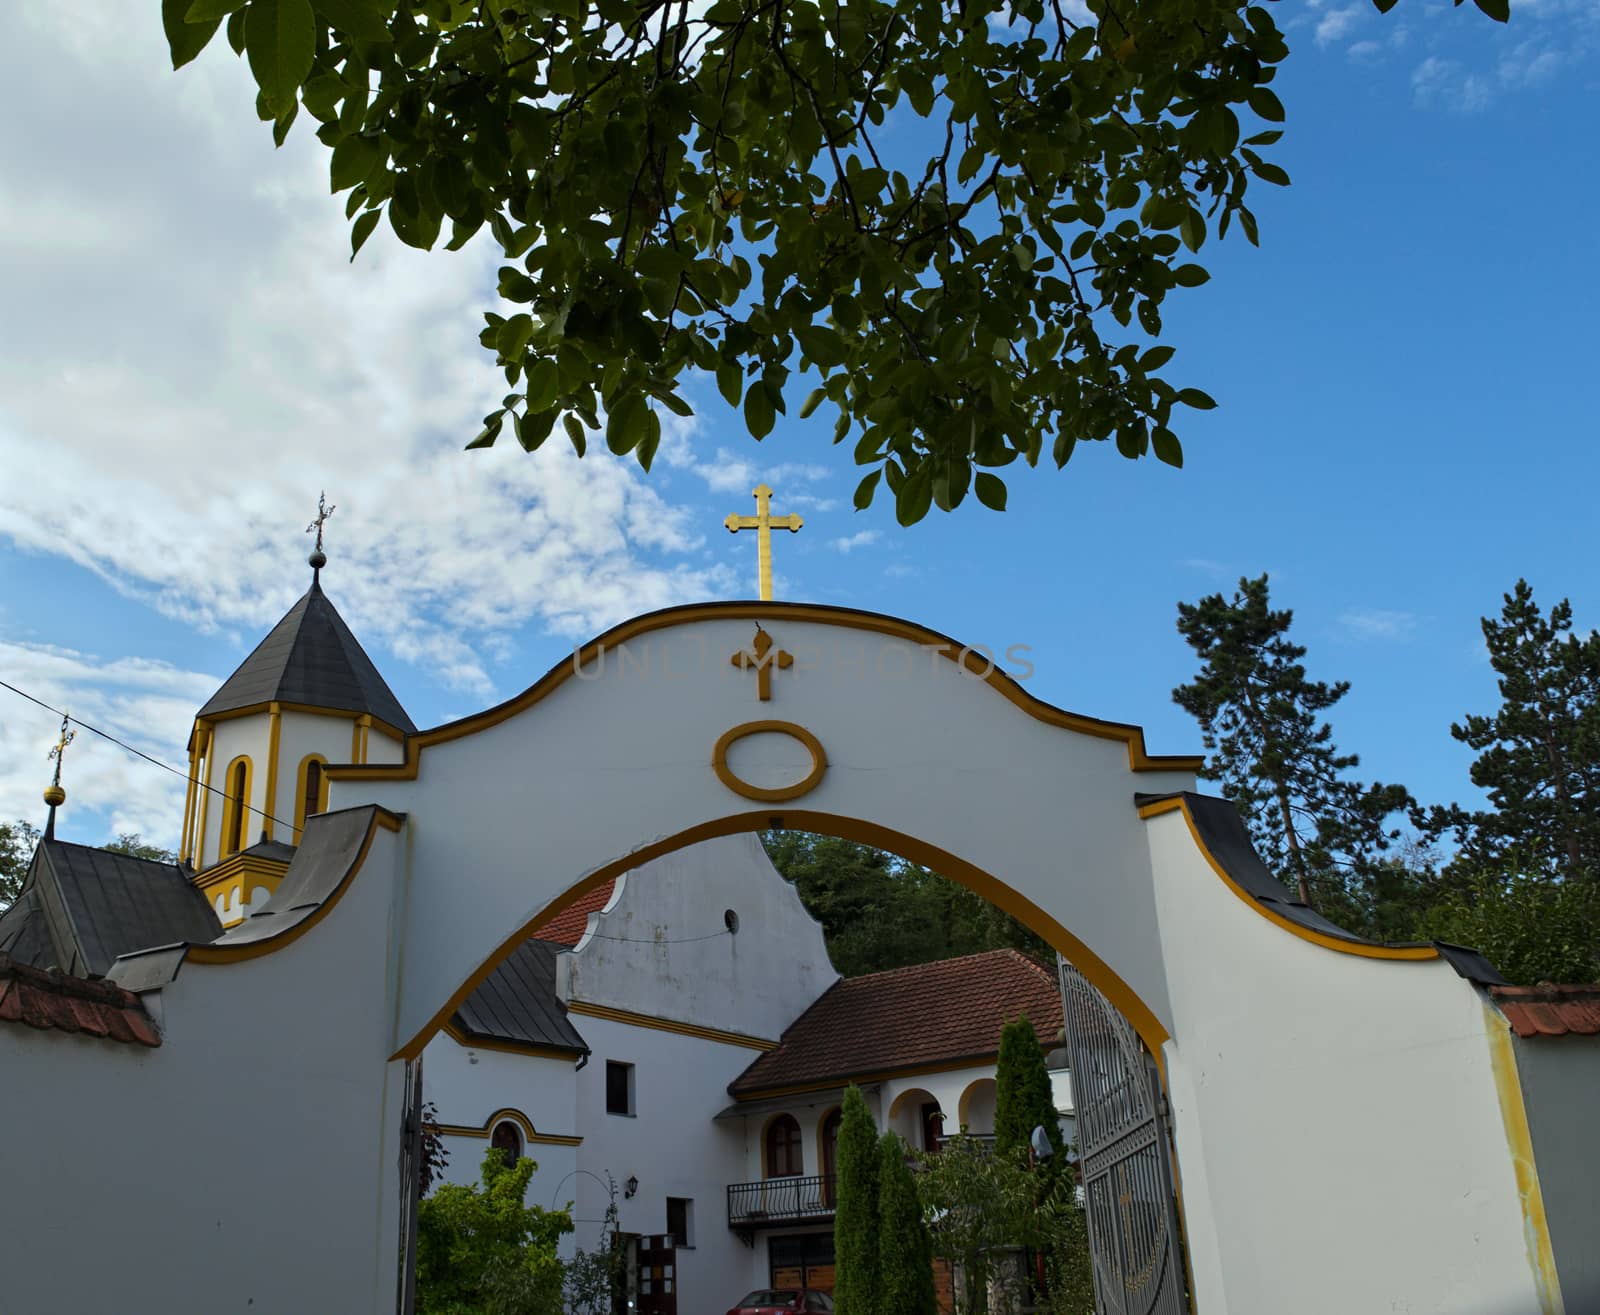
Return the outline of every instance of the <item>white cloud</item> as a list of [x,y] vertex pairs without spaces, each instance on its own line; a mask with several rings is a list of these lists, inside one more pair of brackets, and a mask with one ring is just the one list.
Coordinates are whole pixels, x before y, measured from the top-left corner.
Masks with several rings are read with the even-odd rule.
[[1489,82],[1481,75],[1466,71],[1459,61],[1430,55],[1413,72],[1411,82],[1416,103],[1425,108],[1438,108],[1467,113],[1479,111],[1487,106],[1491,97]]
[[1339,624],[1350,637],[1362,640],[1402,640],[1410,637],[1418,626],[1419,618],[1413,613],[1401,610],[1371,609],[1352,609],[1341,614],[1338,619]]
[[1525,88],[1539,85],[1548,81],[1572,55],[1534,40],[1528,40],[1521,43],[1502,59],[1497,70],[1502,83],[1511,88]]
[[[304,526],[321,488],[340,509],[329,527],[327,586],[355,628],[455,685],[483,696],[493,684],[488,664],[508,633],[530,622],[577,636],[634,612],[723,592],[728,568],[705,565],[701,529],[628,463],[601,452],[576,461],[560,431],[531,458],[507,435],[493,451],[465,454],[460,447],[504,389],[476,339],[498,261],[486,242],[455,254],[410,252],[380,228],[352,266],[341,199],[327,195],[327,158],[303,117],[280,152],[255,117],[249,73],[220,39],[193,66],[172,74],[155,8],[25,3],[12,34],[0,147],[8,166],[0,184],[0,279],[7,301],[0,370],[0,533],[25,549],[61,554],[169,615],[252,642],[306,586]],[[670,422],[667,433],[676,459],[694,467],[690,427]]]
[[[136,657],[105,661],[95,655],[0,636],[0,671],[7,682],[181,770],[187,763],[185,739],[196,709],[220,684],[219,678]],[[63,835],[94,842],[127,832],[140,832],[150,841],[175,848],[183,810],[184,778],[166,772],[80,727],[66,753],[62,781],[69,795],[60,820]],[[53,770],[47,755],[59,732],[59,717],[6,690],[0,690],[0,819],[25,818],[38,823],[44,814],[41,793]],[[97,812],[108,829],[106,835],[92,834],[83,817]]]
[[834,538],[829,545],[839,552],[848,554],[858,548],[865,547],[877,542],[881,536],[879,531],[872,529],[866,529],[846,537]]
[[1323,13],[1316,26],[1315,35],[1319,44],[1326,45],[1341,39],[1366,16],[1364,8],[1359,3],[1329,10]]
[[1383,49],[1382,44],[1376,41],[1366,40],[1353,43],[1349,46],[1346,53],[1352,60],[1363,61],[1372,59],[1379,55]]

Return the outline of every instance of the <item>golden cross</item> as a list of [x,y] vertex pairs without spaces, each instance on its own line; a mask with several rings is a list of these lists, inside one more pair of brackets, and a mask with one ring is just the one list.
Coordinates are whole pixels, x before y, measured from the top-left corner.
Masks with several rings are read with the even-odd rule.
[[798,532],[804,523],[798,513],[776,518],[770,514],[769,504],[773,491],[763,483],[752,490],[757,502],[757,513],[754,517],[731,514],[723,522],[728,530],[735,533],[742,529],[755,529],[758,533],[758,595],[761,600],[772,600],[771,530],[775,528]]
[[306,533],[316,533],[315,552],[321,553],[323,548],[323,527],[326,521],[336,510],[336,506],[328,506],[325,502],[325,492],[319,492],[318,514],[308,526]]
[[75,737],[75,732],[70,729],[70,716],[64,713],[57,742],[49,752],[48,759],[54,761],[55,766],[52,785],[59,787],[65,750]]
[[741,651],[732,656],[731,664],[743,671],[754,669],[757,674],[758,700],[771,701],[771,674],[774,666],[785,670],[793,666],[794,657],[782,649],[773,652],[773,638],[758,624],[753,644],[754,653]]

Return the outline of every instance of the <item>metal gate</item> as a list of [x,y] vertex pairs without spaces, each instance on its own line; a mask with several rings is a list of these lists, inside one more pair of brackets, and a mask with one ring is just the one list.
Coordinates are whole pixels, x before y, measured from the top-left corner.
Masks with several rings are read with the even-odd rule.
[[1154,1063],[1131,1025],[1086,978],[1058,955],[1082,1188],[1084,1193],[1098,1315],[1188,1315],[1189,1308],[1174,1189],[1164,1097]]

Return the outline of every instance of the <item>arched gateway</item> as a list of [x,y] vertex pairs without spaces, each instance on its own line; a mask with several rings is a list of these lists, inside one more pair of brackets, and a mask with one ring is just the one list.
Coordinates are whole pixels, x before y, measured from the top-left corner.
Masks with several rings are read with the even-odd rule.
[[[261,1030],[283,1043],[237,1054],[240,1125],[316,1100],[320,1112],[261,1175],[327,1198],[338,1219],[311,1236],[273,1196],[265,1256],[296,1246],[319,1295],[295,1306],[290,1269],[262,1265],[260,1310],[395,1310],[405,1066],[500,959],[573,897],[647,860],[716,835],[779,826],[834,833],[891,849],[969,885],[1045,937],[1126,1016],[1158,1064],[1170,1110],[1195,1309],[1204,1315],[1420,1309],[1533,1315],[1559,1302],[1516,1079],[1477,984],[1482,961],[1433,946],[1381,947],[1356,940],[1289,901],[1252,852],[1232,808],[1193,793],[1197,760],[1150,755],[1139,728],[1077,716],[1040,703],[988,656],[903,620],[829,607],[730,602],[638,617],[593,641],[518,697],[475,717],[407,737],[401,762],[329,768],[331,811],[308,822],[292,867],[267,906],[212,944],[129,956],[113,974],[132,990],[161,993],[168,1028],[202,1027],[235,990],[273,1002]],[[302,1028],[308,1008],[330,1020],[315,1038]]]

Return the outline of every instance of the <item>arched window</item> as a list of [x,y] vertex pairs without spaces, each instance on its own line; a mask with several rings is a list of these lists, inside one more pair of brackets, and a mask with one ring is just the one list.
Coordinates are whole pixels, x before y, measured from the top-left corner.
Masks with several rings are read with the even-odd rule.
[[773,1120],[767,1127],[765,1151],[766,1176],[770,1178],[796,1176],[802,1174],[801,1132],[797,1121],[792,1115],[782,1114]]
[[323,770],[326,761],[321,755],[313,754],[302,760],[299,768],[297,788],[295,827],[297,841],[308,817],[327,810],[328,782]]
[[225,792],[227,797],[224,813],[221,839],[223,856],[234,854],[246,847],[251,779],[251,762],[247,756],[240,756],[231,762],[225,775]]
[[502,1120],[495,1125],[491,1133],[491,1146],[500,1152],[504,1163],[508,1168],[513,1167],[522,1154],[523,1140],[520,1129],[511,1120]]
[[837,1153],[839,1134],[842,1122],[842,1110],[836,1106],[825,1116],[819,1131],[821,1173],[823,1177],[823,1203],[832,1209],[836,1204]]

